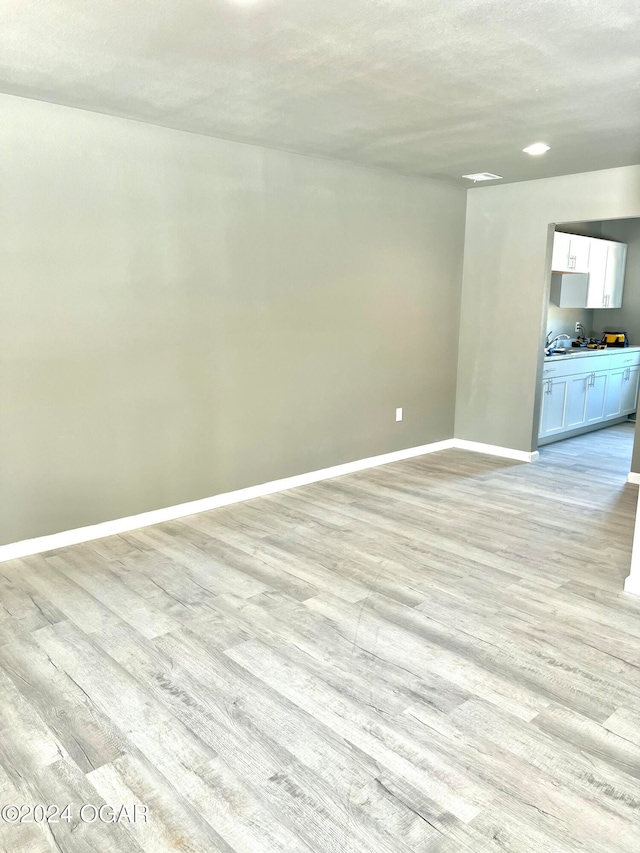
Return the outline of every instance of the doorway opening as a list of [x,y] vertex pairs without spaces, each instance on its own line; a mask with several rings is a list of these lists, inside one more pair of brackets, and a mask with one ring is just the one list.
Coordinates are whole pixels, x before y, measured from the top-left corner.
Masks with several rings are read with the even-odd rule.
[[549,297],[544,322],[545,339],[539,396],[538,448],[549,455],[589,453],[607,460],[607,470],[632,482],[640,482],[640,441],[634,451],[635,423],[640,385],[640,218],[560,223],[555,225],[553,249],[549,273]]

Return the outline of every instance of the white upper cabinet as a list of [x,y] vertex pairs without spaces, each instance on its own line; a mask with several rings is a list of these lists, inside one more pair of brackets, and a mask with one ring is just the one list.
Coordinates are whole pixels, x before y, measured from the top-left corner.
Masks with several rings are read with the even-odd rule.
[[609,249],[609,243],[606,241],[593,239],[590,255],[590,265],[586,307],[589,308],[602,308],[606,307],[605,292],[605,282]]
[[561,232],[555,232],[553,249],[552,268],[553,272],[589,272],[590,238],[579,235],[568,234]]
[[565,233],[556,231],[554,235],[552,262],[552,272],[566,272],[570,271],[569,267],[570,245],[570,235]]
[[[627,248],[626,244],[594,238],[555,232],[552,262],[552,272],[565,274],[552,276],[551,300],[560,307],[594,308],[619,308],[622,304]],[[576,273],[588,273],[588,278],[585,295],[584,283]]]
[[589,274],[584,273],[580,274],[574,273],[553,273],[551,277],[551,301],[556,305],[563,308],[584,308],[588,301],[589,293]]
[[620,308],[622,305],[627,249],[627,245],[623,243],[613,242],[609,242],[608,247],[607,260],[604,283],[604,307],[609,308]]
[[585,273],[590,272],[590,253],[592,242],[590,238],[578,235],[570,235],[570,251],[569,260],[572,265],[572,272]]

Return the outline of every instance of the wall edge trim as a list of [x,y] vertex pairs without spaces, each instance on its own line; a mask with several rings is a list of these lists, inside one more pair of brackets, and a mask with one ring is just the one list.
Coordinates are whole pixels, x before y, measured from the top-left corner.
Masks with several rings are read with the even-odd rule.
[[347,474],[452,448],[455,444],[452,438],[428,444],[383,454],[277,480],[201,499],[95,524],[0,546],[0,562],[6,561],[86,542],[203,512]]
[[631,573],[625,580],[624,585],[624,592],[630,594],[640,596],[640,577]]
[[8,544],[0,546],[0,563],[102,538],[146,527],[222,507],[379,466],[449,449],[462,449],[524,462],[532,462],[540,456],[537,451],[530,453],[513,449],[452,438],[337,465],[213,496],[117,519]]
[[539,457],[539,451],[534,451],[530,452],[472,441],[461,439],[454,439],[454,447],[465,450],[492,455],[523,462],[535,462]]

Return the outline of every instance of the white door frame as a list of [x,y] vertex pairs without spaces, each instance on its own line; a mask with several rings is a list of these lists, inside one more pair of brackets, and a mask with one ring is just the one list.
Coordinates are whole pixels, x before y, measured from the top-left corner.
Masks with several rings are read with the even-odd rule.
[[625,592],[631,593],[640,596],[640,492],[639,490],[638,503],[636,507],[636,512],[633,541],[631,562],[630,573],[625,581],[624,588]]

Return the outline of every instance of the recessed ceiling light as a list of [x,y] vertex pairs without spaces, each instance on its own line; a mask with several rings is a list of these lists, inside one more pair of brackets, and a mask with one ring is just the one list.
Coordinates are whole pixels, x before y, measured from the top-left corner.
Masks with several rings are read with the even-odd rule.
[[526,147],[522,149],[524,153],[535,156],[541,155],[549,151],[551,147],[542,142],[537,142]]
[[480,173],[464,175],[462,177],[469,180],[476,182],[480,181],[497,180],[502,179],[502,176],[487,172]]

